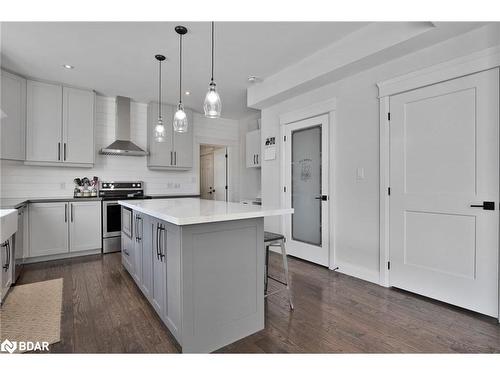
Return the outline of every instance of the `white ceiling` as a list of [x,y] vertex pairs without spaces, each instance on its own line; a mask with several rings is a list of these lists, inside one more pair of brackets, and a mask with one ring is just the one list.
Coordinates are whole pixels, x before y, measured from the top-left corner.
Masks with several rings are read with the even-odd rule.
[[[190,32],[184,37],[183,91],[190,90],[191,96],[182,98],[186,106],[201,112],[204,97],[210,78],[210,22],[19,22],[13,23],[3,22],[1,26],[1,67],[27,76],[81,87],[92,88],[102,95],[113,96],[120,95],[130,97],[137,101],[146,102],[157,99],[158,65],[153,56],[158,53],[164,54],[169,61],[164,66],[163,94],[166,102],[176,103],[178,99],[178,37],[173,28],[179,24],[185,25]],[[246,107],[246,88],[251,84],[246,80],[249,75],[265,78],[331,44],[368,24],[357,22],[226,22],[216,24],[216,67],[215,78],[223,103],[223,117],[237,119],[247,115],[252,111]],[[75,65],[73,70],[63,69],[62,64]]]

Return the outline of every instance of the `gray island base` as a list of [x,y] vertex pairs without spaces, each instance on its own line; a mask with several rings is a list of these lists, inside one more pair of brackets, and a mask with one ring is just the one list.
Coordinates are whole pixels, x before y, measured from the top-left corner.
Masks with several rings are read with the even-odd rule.
[[294,209],[277,209],[193,198],[120,201],[122,208],[122,262],[136,283],[180,345],[183,353],[208,353],[254,333],[264,328],[264,216],[292,214]]

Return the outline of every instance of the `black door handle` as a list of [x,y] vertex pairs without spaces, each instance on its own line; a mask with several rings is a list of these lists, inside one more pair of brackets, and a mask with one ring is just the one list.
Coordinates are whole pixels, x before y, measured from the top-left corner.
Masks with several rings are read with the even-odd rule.
[[328,196],[326,195],[318,195],[320,196],[316,196],[315,199],[319,200],[326,201],[328,200]]
[[482,205],[470,205],[470,207],[473,207],[482,208],[485,210],[495,210],[495,203],[491,201],[484,201]]

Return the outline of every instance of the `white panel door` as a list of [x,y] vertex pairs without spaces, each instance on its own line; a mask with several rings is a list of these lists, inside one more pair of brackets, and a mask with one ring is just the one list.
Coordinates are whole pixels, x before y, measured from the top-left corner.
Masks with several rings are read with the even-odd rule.
[[209,153],[201,156],[200,159],[200,195],[202,199],[206,199],[213,200],[214,198],[214,190],[213,192],[214,184],[214,156],[213,151]]
[[284,220],[285,234],[287,242],[287,252],[291,255],[325,266],[329,266],[329,233],[328,214],[329,210],[328,191],[329,150],[328,145],[328,114],[285,125],[285,164],[284,168],[285,184],[285,207],[296,209],[293,215],[285,215]]
[[62,87],[57,85],[27,80],[27,121],[26,152],[26,159],[30,161],[51,162],[55,162],[62,161]]
[[[498,316],[498,239],[499,169],[499,77],[498,68],[400,94],[390,97],[390,285],[492,316]],[[481,207],[471,207],[493,201],[496,210],[486,210]]]
[[33,257],[59,254],[68,252],[68,202],[54,202],[52,203],[33,203],[29,205],[29,225],[30,231],[29,248],[30,246],[29,256]]
[[69,202],[69,220],[70,224],[69,228],[70,242],[69,251],[72,252],[99,249],[101,248],[101,242],[102,238],[101,233],[101,202],[97,201],[84,201],[80,202]]
[[62,159],[66,162],[94,164],[94,108],[95,96],[92,91],[63,87],[63,144]]
[[25,160],[25,141],[26,119],[26,79],[17,76],[1,70],[1,103],[0,107],[6,117],[0,117],[0,127],[1,139],[0,158],[14,160]]
[[214,199],[220,201],[227,201],[227,191],[226,187],[227,183],[227,174],[226,156],[227,152],[226,148],[220,148],[214,150],[213,155],[213,180],[215,193],[214,194]]

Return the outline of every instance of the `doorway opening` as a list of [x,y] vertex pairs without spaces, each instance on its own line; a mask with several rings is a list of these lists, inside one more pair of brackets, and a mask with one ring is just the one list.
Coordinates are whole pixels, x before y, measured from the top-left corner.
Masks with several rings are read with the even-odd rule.
[[228,191],[229,187],[228,172],[228,167],[229,163],[228,158],[228,147],[223,145],[218,145],[200,144],[200,195],[202,199],[225,201],[229,201]]

